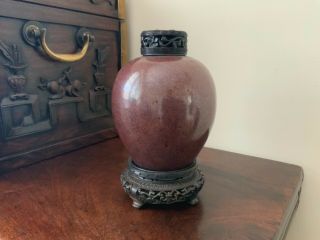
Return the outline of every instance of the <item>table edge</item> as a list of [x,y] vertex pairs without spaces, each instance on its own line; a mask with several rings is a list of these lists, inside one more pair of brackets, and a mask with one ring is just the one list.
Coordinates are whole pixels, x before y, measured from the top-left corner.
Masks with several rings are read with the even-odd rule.
[[297,186],[290,201],[286,210],[284,214],[281,222],[276,233],[273,238],[273,240],[283,240],[285,239],[289,229],[290,225],[298,207],[300,202],[300,197],[302,188],[302,184],[304,179],[304,173],[302,168],[298,166],[297,166],[300,170],[300,178],[297,184]]

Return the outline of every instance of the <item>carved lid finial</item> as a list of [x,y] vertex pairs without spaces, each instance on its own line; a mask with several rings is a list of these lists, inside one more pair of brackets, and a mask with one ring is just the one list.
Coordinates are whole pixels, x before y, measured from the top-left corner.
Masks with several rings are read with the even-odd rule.
[[141,54],[145,56],[152,56],[171,55],[175,55],[182,56],[186,55],[187,51],[187,33],[183,31],[167,30],[154,30],[150,31],[143,31],[141,34]]

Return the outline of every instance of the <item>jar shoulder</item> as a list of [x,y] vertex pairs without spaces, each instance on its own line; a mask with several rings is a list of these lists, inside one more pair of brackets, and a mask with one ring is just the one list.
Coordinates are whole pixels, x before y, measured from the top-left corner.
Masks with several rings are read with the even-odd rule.
[[209,71],[205,65],[198,60],[192,57],[186,56],[142,56],[132,60],[120,70],[124,73],[141,72],[151,71],[158,70],[162,72],[164,71],[177,72],[190,72],[199,71],[206,72],[210,75]]

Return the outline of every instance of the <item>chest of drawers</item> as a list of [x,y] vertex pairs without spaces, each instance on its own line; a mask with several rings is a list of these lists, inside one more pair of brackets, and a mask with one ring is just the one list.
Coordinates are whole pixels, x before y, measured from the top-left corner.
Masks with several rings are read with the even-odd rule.
[[67,1],[41,0],[27,0],[23,1],[1,0],[0,5],[0,128],[0,171],[5,171],[44,159],[109,138],[116,136],[113,125],[111,110],[111,91],[115,77],[121,65],[121,49],[120,18],[119,13],[123,12],[122,1],[110,0],[71,0]]

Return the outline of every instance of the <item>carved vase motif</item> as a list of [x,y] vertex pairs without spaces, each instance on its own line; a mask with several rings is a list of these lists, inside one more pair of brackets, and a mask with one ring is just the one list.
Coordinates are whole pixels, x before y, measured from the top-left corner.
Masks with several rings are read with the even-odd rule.
[[27,78],[23,75],[12,75],[8,77],[8,83],[11,88],[12,88],[15,93],[23,93],[25,89],[26,79]]
[[24,71],[27,66],[24,62],[22,58],[21,53],[17,45],[16,44],[8,45],[4,43],[4,42],[0,40],[0,56],[2,55],[5,60],[5,62],[1,64],[6,68],[7,68],[10,74],[7,80],[8,84],[14,93],[10,95],[10,99],[14,101],[18,99],[27,99],[29,98],[28,94],[25,93],[25,86],[27,82],[27,80],[24,74]]

